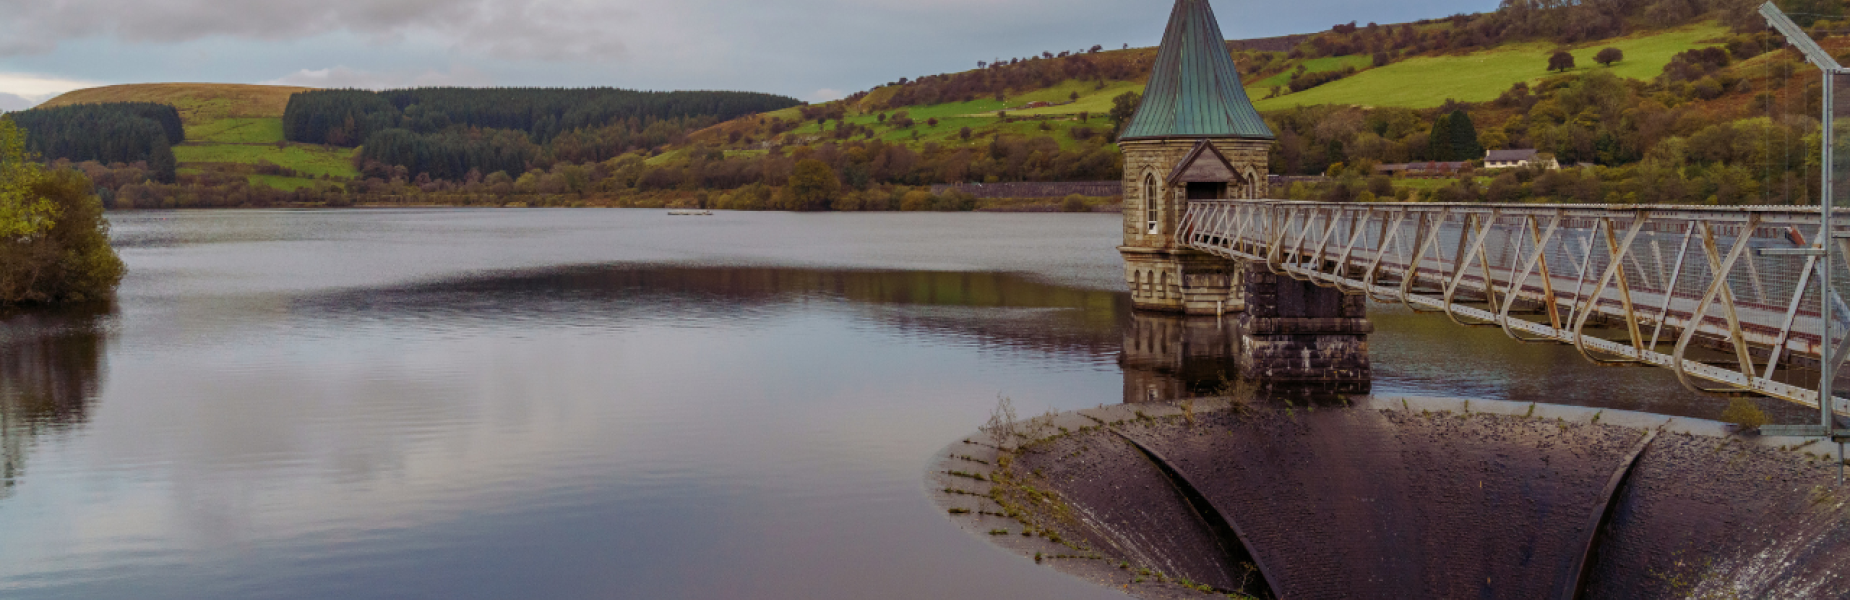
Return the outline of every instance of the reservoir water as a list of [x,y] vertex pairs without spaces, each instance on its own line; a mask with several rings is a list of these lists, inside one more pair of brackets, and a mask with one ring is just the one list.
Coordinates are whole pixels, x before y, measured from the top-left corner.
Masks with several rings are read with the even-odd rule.
[[[1029,415],[1140,400],[1148,386],[1200,390],[1232,367],[1216,362],[1120,363],[1127,344],[1148,344],[1151,317],[1132,317],[1116,250],[1121,219],[1112,215],[722,213],[711,217],[675,217],[651,210],[425,210],[145,212],[112,214],[113,237],[131,271],[113,308],[0,314],[0,598],[1124,598],[1010,554],[949,524],[920,477],[939,449],[978,427],[1003,395]],[[1570,347],[1516,344],[1494,329],[1463,329],[1442,318],[1374,304],[1374,393],[1572,403],[1714,419],[1726,402],[1685,393],[1667,371],[1592,367]],[[1224,331],[1226,321],[1181,323],[1189,332]]]

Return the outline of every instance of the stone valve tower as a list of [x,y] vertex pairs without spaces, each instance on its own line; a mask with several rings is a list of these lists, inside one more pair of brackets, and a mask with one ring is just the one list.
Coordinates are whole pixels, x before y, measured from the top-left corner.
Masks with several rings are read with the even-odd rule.
[[1366,299],[1271,273],[1265,264],[1243,264],[1191,249],[1179,235],[1178,229],[1190,200],[1263,199],[1268,192],[1269,151],[1275,137],[1248,97],[1208,0],[1176,0],[1142,103],[1119,137],[1124,157],[1124,242],[1120,248],[1135,310],[1198,315],[1241,313],[1238,359],[1243,376],[1270,381],[1313,383],[1350,391],[1367,391],[1371,372],[1366,339],[1373,327],[1366,319]]
[[1239,309],[1242,299],[1235,289],[1241,276],[1230,262],[1182,247],[1176,232],[1189,199],[1263,198],[1267,190],[1269,148],[1275,135],[1250,103],[1208,0],[1177,0],[1140,107],[1119,137],[1124,157],[1125,239],[1120,250],[1126,260],[1126,272],[1136,309],[1194,314],[1221,314]]

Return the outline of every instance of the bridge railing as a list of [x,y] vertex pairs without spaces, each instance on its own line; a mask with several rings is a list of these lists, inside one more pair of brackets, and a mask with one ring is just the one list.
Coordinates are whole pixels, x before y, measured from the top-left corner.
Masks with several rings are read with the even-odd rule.
[[[1517,341],[1570,343],[1589,359],[1604,364],[1651,365],[1673,369],[1683,385],[1701,392],[1762,394],[1816,407],[1818,372],[1837,373],[1850,350],[1843,337],[1823,341],[1817,280],[1820,242],[1840,244],[1837,261],[1850,254],[1850,224],[1819,232],[1820,214],[1816,207],[1693,207],[1687,206],[1377,203],[1218,200],[1190,202],[1178,238],[1189,247],[1224,257],[1262,262],[1276,273],[1407,306],[1414,311],[1442,313],[1461,325],[1498,327]],[[1840,320],[1849,314],[1850,285],[1837,285],[1829,297]],[[1817,365],[1826,342],[1839,347],[1834,365]],[[1839,396],[1832,405],[1837,412],[1850,411],[1850,403]],[[1850,222],[1848,211],[1833,218],[1834,223]],[[1842,321],[1834,331],[1850,330]]]

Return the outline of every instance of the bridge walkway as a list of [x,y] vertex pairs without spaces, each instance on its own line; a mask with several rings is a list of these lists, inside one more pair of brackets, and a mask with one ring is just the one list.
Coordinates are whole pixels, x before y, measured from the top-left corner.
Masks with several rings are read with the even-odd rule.
[[[1461,325],[1501,327],[1510,337],[1527,342],[1560,342],[1578,347],[1587,358],[1603,364],[1655,366],[1672,369],[1687,387],[1702,392],[1760,394],[1817,407],[1816,379],[1823,344],[1819,293],[1814,281],[1822,259],[1818,240],[1840,244],[1836,257],[1850,256],[1850,224],[1820,233],[1817,208],[1777,207],[1393,203],[1333,203],[1263,200],[1193,200],[1182,218],[1178,240],[1187,247],[1226,258],[1264,263],[1275,273],[1427,312],[1440,312]],[[1850,278],[1838,278],[1829,299],[1837,306],[1835,374],[1850,354],[1849,316]],[[1832,407],[1840,413],[1850,411],[1850,402],[1839,396]],[[1604,327],[1620,330],[1615,340],[1593,334]]]

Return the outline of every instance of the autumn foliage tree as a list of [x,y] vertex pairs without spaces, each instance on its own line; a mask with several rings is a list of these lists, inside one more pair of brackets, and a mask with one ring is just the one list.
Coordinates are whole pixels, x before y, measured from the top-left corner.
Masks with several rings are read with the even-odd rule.
[[0,253],[0,306],[103,300],[111,298],[126,269],[108,241],[108,226],[100,199],[93,193],[96,185],[81,173],[71,169],[44,170],[24,150],[23,136],[9,119],[0,119],[0,243],[6,250]]
[[827,209],[840,191],[841,185],[834,170],[825,163],[814,159],[808,159],[797,162],[788,184],[784,189],[778,203],[780,209],[798,211],[818,211]]
[[1114,135],[1121,132],[1135,114],[1141,103],[1142,95],[1136,92],[1126,92],[1113,99],[1113,107],[1108,114],[1114,125]]
[[1604,66],[1610,67],[1613,64],[1623,61],[1624,57],[1623,51],[1614,47],[1608,47],[1596,54],[1595,61]]
[[1569,53],[1565,51],[1557,51],[1549,58],[1548,67],[1548,71],[1557,71],[1564,72],[1576,68],[1575,58]]

